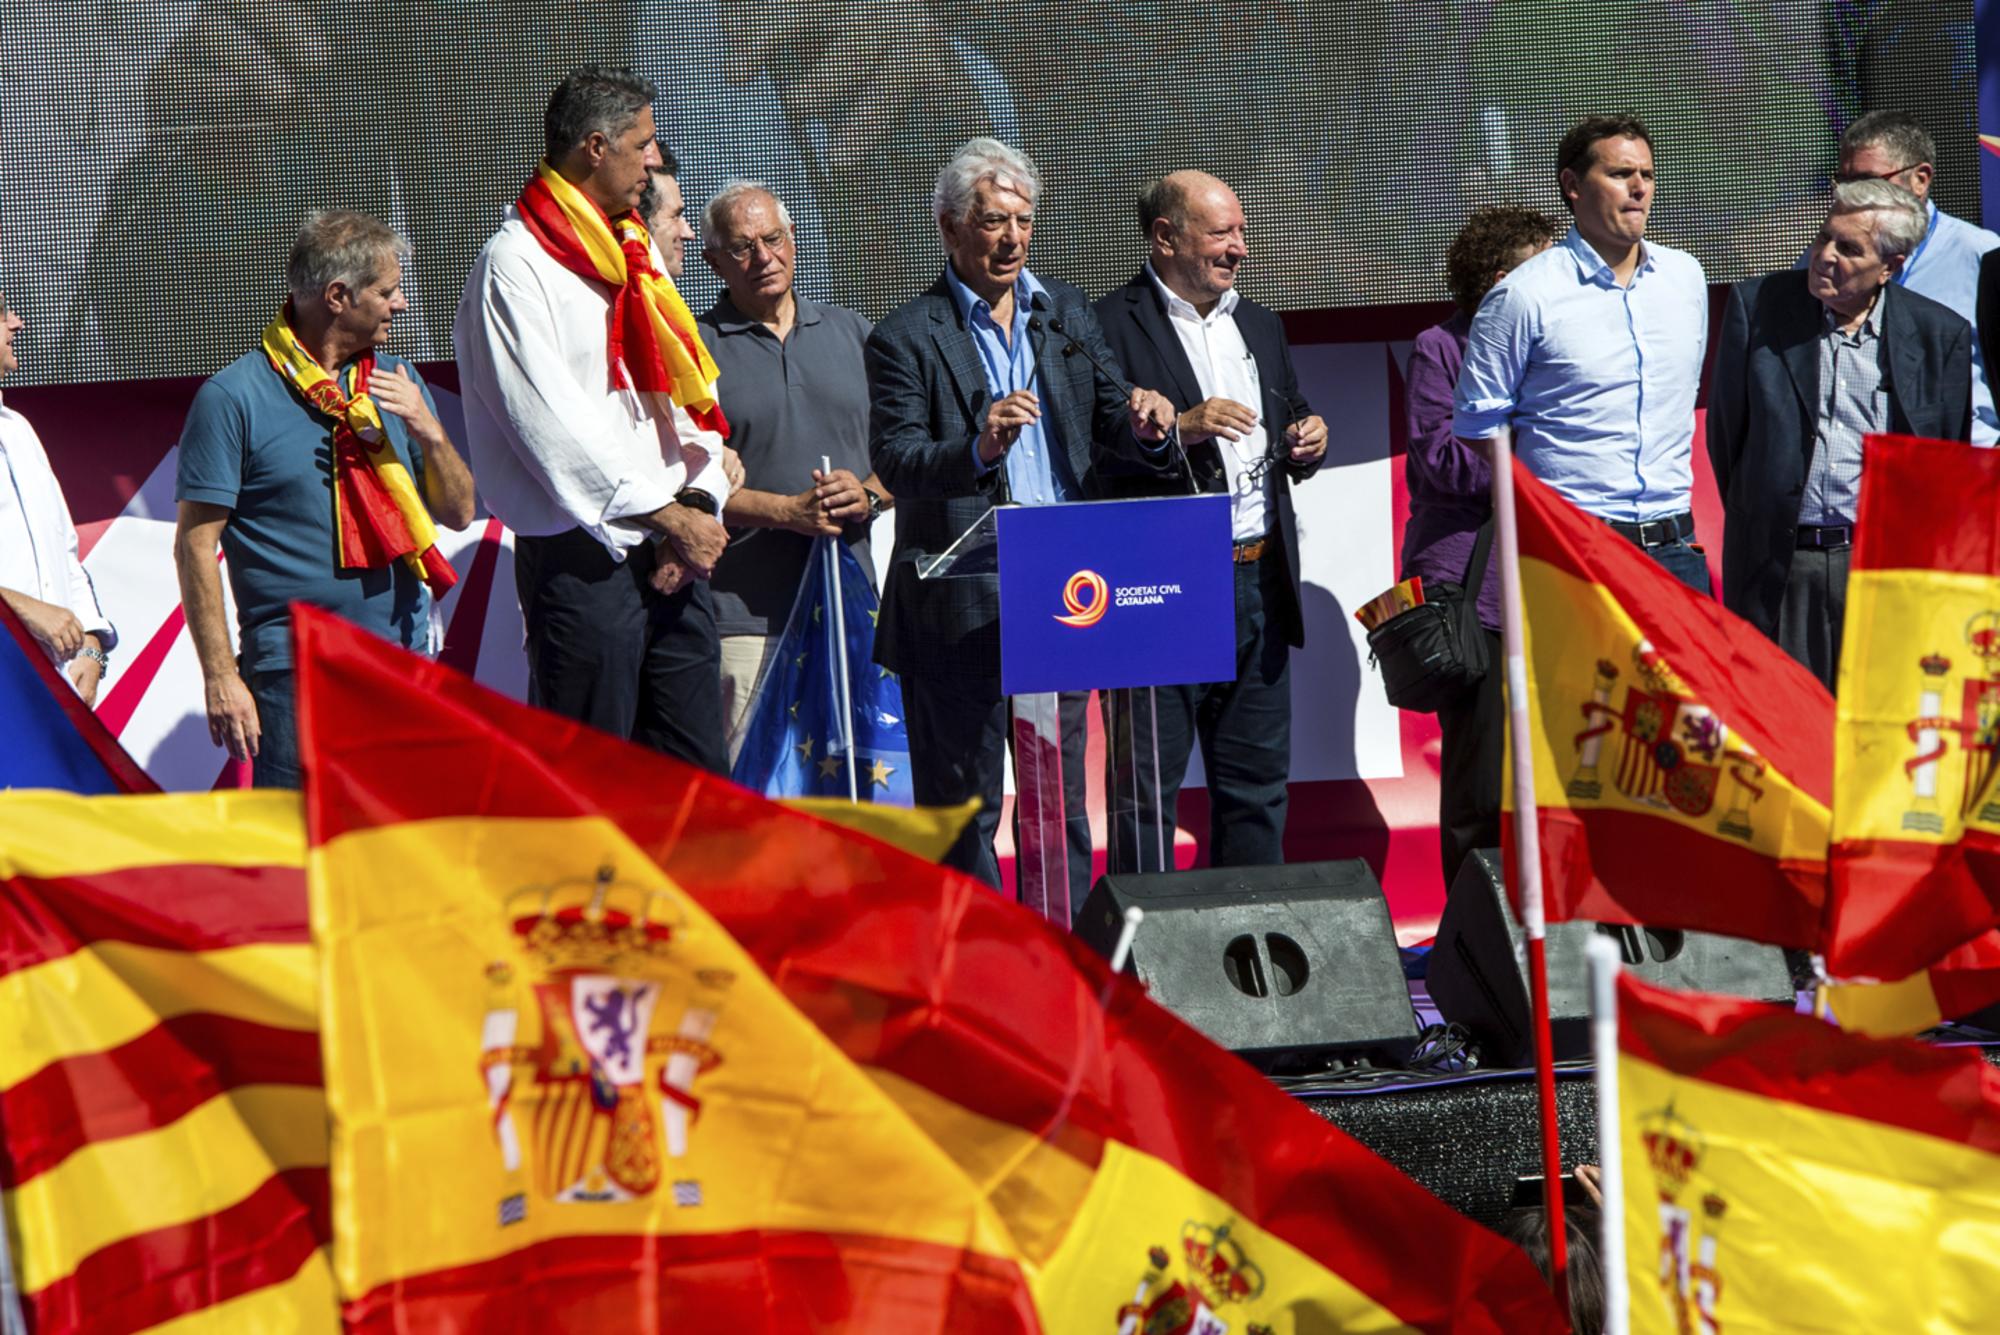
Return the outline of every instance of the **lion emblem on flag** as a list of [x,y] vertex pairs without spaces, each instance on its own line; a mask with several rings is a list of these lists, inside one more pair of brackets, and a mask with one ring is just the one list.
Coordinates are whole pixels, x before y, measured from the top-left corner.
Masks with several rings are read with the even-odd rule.
[[516,891],[504,910],[516,957],[489,963],[480,1068],[491,1113],[496,1149],[508,1174],[526,1174],[532,1196],[553,1203],[613,1203],[646,1198],[659,1188],[668,1162],[686,1157],[701,1105],[695,1082],[723,1061],[709,1039],[734,977],[723,971],[699,970],[690,978],[672,959],[678,909],[671,891],[622,885],[605,867],[592,878]]

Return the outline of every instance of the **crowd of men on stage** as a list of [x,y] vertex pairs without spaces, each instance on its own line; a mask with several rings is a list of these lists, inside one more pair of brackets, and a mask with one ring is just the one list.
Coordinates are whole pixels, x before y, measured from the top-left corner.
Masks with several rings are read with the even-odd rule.
[[[934,284],[878,323],[794,292],[795,233],[785,202],[757,181],[731,182],[701,207],[700,249],[726,294],[695,318],[673,288],[695,229],[653,120],[654,87],[627,69],[586,65],[556,87],[545,114],[546,156],[472,266],[454,328],[465,432],[453,441],[415,369],[382,349],[398,312],[407,242],[377,218],[336,209],[308,216],[287,265],[288,297],[255,347],[200,388],[180,439],[176,559],[212,736],[267,786],[299,783],[287,605],[309,600],[416,651],[436,650],[433,605],[454,577],[435,551],[436,528],[470,524],[478,498],[512,530],[533,703],[726,774],[816,538],[866,544],[870,520],[893,508],[896,537],[880,611],[875,658],[901,678],[916,800],[983,807],[946,860],[997,885],[996,834],[1010,713],[1000,690],[995,580],[920,580],[918,562],[941,552],[993,507],[1207,491],[1231,495],[1237,625],[1234,680],[1160,691],[1151,707],[1113,720],[1112,784],[1141,796],[1111,830],[1113,869],[1145,868],[1161,840],[1136,812],[1173,809],[1191,748],[1202,747],[1218,866],[1281,863],[1289,772],[1290,650],[1303,642],[1298,535],[1290,489],[1321,466],[1328,428],[1302,396],[1278,315],[1238,295],[1247,221],[1228,183],[1194,170],[1152,181],[1136,201],[1144,261],[1131,281],[1097,300],[1028,266],[1042,184],[1031,160],[992,138],[968,141],[941,167],[931,205],[946,260]],[[1689,507],[1694,411],[1709,330],[1706,281],[1692,256],[1644,237],[1655,188],[1652,137],[1636,118],[1598,117],[1563,138],[1555,164],[1571,227],[1514,206],[1476,212],[1447,257],[1457,315],[1418,339],[1409,373],[1411,513],[1402,574],[1457,582],[1488,511],[1485,441],[1508,429],[1526,466],[1700,590],[1709,582]],[[1831,211],[1798,270],[1747,281],[1731,295],[1711,388],[1707,442],[1726,504],[1725,599],[1832,685],[1863,434],[1885,430],[1994,443],[2000,432],[1971,323],[1982,257],[2000,242],[1927,203],[1935,152],[1909,117],[1876,112],[1847,131]],[[76,559],[77,539],[39,441],[20,414],[0,407],[0,593],[85,697],[93,700],[117,639]],[[1501,705],[1498,673],[1443,715],[1445,875],[1469,849],[1497,842]],[[1088,884],[1091,850],[1083,798],[1084,694],[1062,698],[1071,884]],[[12,371],[17,314],[0,314],[0,377]],[[238,612],[234,644],[226,620],[218,547]],[[1490,587],[1479,598],[1489,632],[1499,623]]]

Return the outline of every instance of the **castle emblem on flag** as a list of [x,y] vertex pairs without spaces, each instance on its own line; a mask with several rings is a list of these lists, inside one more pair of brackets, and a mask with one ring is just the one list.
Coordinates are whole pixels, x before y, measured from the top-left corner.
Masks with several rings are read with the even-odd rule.
[[[534,1197],[553,1203],[613,1203],[650,1197],[662,1182],[665,1164],[686,1158],[700,1106],[696,1078],[720,1064],[722,1058],[708,1040],[734,977],[725,971],[698,970],[691,980],[673,958],[674,924],[680,917],[672,891],[622,884],[608,866],[591,878],[520,890],[509,897],[505,911],[515,955],[488,964],[481,1062],[497,1151],[510,1180],[525,1175]],[[685,1177],[672,1183],[674,1198],[682,1205],[700,1202],[699,1180]]]
[[[1252,1302],[1263,1293],[1266,1278],[1233,1237],[1230,1225],[1213,1226],[1190,1219],[1182,1225],[1180,1266],[1166,1247],[1154,1246],[1148,1252],[1148,1267],[1138,1282],[1133,1300],[1117,1309],[1119,1335],[1230,1335],[1232,1327],[1218,1311],[1235,1304]],[[1270,1327],[1258,1322],[1246,1322],[1240,1335],[1270,1335]]]
[[1988,610],[1971,617],[1965,629],[1965,644],[1979,666],[1965,678],[1958,696],[1956,717],[1945,712],[1954,660],[1935,650],[1918,660],[1917,715],[1905,727],[1915,752],[1903,764],[1912,785],[1912,801],[1902,817],[1902,829],[1921,833],[1944,834],[1947,819],[1940,803],[1941,763],[1947,755],[1952,737],[1956,737],[1965,757],[1965,774],[1957,815],[1968,823],[2000,824],[2000,795],[1992,791],[2000,732],[2000,612]]
[[[1621,669],[1607,658],[1597,661],[1590,698],[1579,705],[1585,727],[1572,738],[1578,764],[1565,789],[1572,800],[1602,800],[1607,762],[1614,791],[1632,804],[1700,819],[1713,812],[1725,777],[1730,781],[1731,800],[1714,827],[1717,833],[1747,841],[1752,837],[1750,807],[1763,796],[1764,765],[1711,709],[1697,701],[1660,652],[1643,639],[1631,651],[1635,681],[1627,685],[1622,705],[1612,704]],[[1615,759],[1606,757],[1607,741],[1616,747]]]
[[1674,1319],[1674,1329],[1687,1335],[1718,1335],[1721,1328],[1716,1314],[1724,1286],[1718,1263],[1721,1224],[1728,1212],[1727,1201],[1713,1189],[1700,1189],[1700,1170],[1708,1152],[1705,1138],[1669,1105],[1639,1118],[1641,1136],[1658,1193],[1661,1240],[1657,1279]]

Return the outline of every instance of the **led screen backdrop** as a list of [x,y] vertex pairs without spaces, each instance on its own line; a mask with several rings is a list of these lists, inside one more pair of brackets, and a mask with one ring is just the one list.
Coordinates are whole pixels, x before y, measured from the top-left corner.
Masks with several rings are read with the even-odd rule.
[[[464,272],[539,153],[541,106],[560,73],[582,60],[628,60],[661,82],[658,116],[695,209],[728,176],[760,176],[785,195],[800,226],[800,287],[878,316],[935,278],[939,262],[927,191],[951,145],[990,132],[1026,147],[1048,177],[1032,264],[1100,293],[1131,274],[1142,252],[1130,200],[1143,180],[1173,166],[1205,166],[1238,184],[1252,219],[1248,293],[1287,310],[1441,299],[1441,252],[1467,208],[1505,198],[1559,210],[1550,158],[1564,125],[1586,111],[1635,109],[1655,127],[1661,183],[1654,234],[1695,250],[1715,282],[1790,263],[1817,224],[1839,130],[1863,109],[1893,105],[1917,112],[1940,140],[1938,199],[1951,212],[1978,217],[1971,0],[1031,0],[989,5],[891,0],[7,0],[0,54],[0,283],[29,321],[18,384],[208,373],[248,348],[281,296],[283,255],[305,210],[336,203],[378,212],[409,234],[417,248],[396,349],[421,359],[444,357]],[[685,287],[697,311],[713,300],[714,282],[691,247]]]

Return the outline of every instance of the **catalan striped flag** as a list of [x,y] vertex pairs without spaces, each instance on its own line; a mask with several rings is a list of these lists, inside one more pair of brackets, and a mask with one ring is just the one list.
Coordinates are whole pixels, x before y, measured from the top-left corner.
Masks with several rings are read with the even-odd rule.
[[296,795],[246,792],[99,797],[32,791],[0,795],[0,1181],[9,1246],[30,1327],[41,1334],[179,1329],[331,1332],[338,1322],[329,1259],[328,1146],[315,1019],[315,972],[306,921],[303,829]]
[[[669,761],[515,704],[307,609],[297,615],[316,938],[322,943],[339,1287],[351,1328],[663,1329],[961,1331],[1562,1330],[1562,1318],[1527,1262],[1152,1003],[1063,934],[964,877]],[[484,779],[457,792],[424,779],[443,764]]]
[[1867,438],[1840,669],[1828,967],[1835,976],[1896,979],[1915,974],[2000,921],[2000,672],[2000,454],[1960,444],[1891,436]]
[[[1798,948],[1817,948],[1823,928],[1833,772],[1833,701],[1819,681],[1748,623],[1683,585],[1608,526],[1571,506],[1516,461],[1514,468],[1538,816],[1549,920],[1583,919],[1713,931]],[[1512,810],[1511,747],[1503,800]]]
[[1620,981],[1619,1064],[1627,1252],[1632,1332],[1749,1332],[1972,1331],[1992,1328],[1992,1294],[2000,1284],[2000,1073],[1971,1052],[1851,1035],[1807,1017],[1751,1001],[1669,992],[1627,977]]

